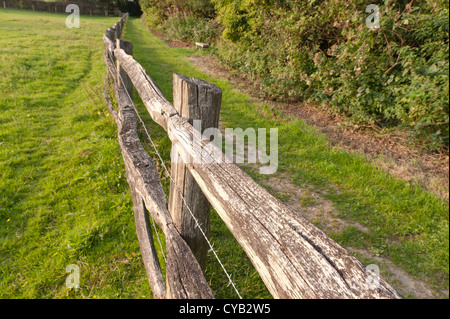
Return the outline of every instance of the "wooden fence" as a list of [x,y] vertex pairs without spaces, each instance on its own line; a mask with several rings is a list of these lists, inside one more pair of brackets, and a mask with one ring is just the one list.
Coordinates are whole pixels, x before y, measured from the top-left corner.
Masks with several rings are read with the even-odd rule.
[[[105,60],[109,76],[113,81],[118,110],[114,109],[106,89],[105,96],[110,111],[118,126],[118,138],[132,195],[137,233],[149,282],[155,298],[214,298],[210,288],[202,272],[208,247],[204,236],[209,234],[209,203],[211,204],[247,254],[274,298],[401,298],[399,294],[380,277],[375,285],[368,284],[373,275],[367,272],[365,266],[320,230],[269,193],[236,165],[225,160],[225,155],[211,142],[194,129],[192,119],[199,119],[209,127],[217,125],[221,98],[221,89],[206,82],[174,74],[174,107],[169,103],[156,84],[132,55],[132,43],[120,39],[127,15],[106,31],[103,37],[105,45]],[[182,161],[172,164],[170,196],[168,204],[155,164],[142,146],[137,133],[137,117],[132,99],[133,87],[136,89],[152,119],[166,130],[173,145],[173,154]],[[165,233],[166,249],[166,284],[163,277],[153,241],[149,215]]]

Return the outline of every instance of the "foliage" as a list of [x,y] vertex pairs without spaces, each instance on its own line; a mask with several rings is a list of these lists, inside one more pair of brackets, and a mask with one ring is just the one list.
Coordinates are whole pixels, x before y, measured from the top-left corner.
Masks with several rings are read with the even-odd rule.
[[172,39],[179,39],[183,41],[190,42],[197,41],[210,43],[219,36],[219,25],[214,19],[215,15],[215,11],[212,3],[208,0],[168,0],[164,1],[142,0],[143,2],[143,9],[145,13],[144,21],[149,27],[163,31],[167,38]]
[[128,12],[130,16],[139,16],[143,13],[142,12],[140,5],[140,0],[83,0],[86,1],[90,1],[94,3],[98,3],[101,7],[112,9],[116,7],[117,8],[122,12]]
[[164,20],[165,23],[161,25],[161,30],[165,31],[166,36],[170,38],[176,38],[185,41],[189,41],[210,42],[217,37],[217,26],[215,25],[213,20],[201,19],[197,18],[193,15],[185,12],[181,15],[177,7],[169,16],[167,20]]
[[140,0],[141,7],[144,11],[152,7],[152,11],[158,18],[160,24],[164,19],[168,19],[171,14],[168,9],[174,10],[177,8],[182,12],[184,11],[195,16],[196,18],[200,18],[211,19],[215,17],[215,10],[213,5],[210,0]]
[[381,15],[379,29],[367,28],[365,21],[369,13],[364,12],[368,2],[362,0],[344,1],[329,0],[321,1],[243,0],[213,0],[218,13],[218,19],[224,28],[222,36],[224,40],[218,52],[222,60],[252,76],[261,86],[263,95],[277,99],[312,100],[319,102],[323,107],[331,107],[334,111],[344,113],[359,123],[375,123],[381,126],[401,126],[415,133],[417,137],[426,137],[428,148],[435,149],[448,144],[449,99],[448,84],[448,38],[449,32],[448,13],[448,2],[441,0],[432,2],[398,1],[375,1],[379,6]]

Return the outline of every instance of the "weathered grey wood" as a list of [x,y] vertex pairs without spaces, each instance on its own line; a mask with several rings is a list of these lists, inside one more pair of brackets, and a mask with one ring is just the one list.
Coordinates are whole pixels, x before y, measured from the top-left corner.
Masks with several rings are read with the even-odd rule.
[[[183,162],[172,161],[171,166],[171,174],[172,178],[171,182],[169,200],[169,210],[176,226],[181,235],[186,241],[199,262],[200,266],[205,270],[207,254],[209,246],[203,234],[209,237],[210,231],[210,204]],[[222,91],[219,87],[204,81],[175,74],[173,76],[173,93],[174,107],[180,115],[188,119],[191,124],[195,120],[200,120],[202,130],[213,127],[217,128],[218,124],[221,102]],[[174,159],[178,156],[177,145],[173,144],[172,155]],[[192,211],[190,212],[187,207]],[[191,216],[194,215],[195,219]]]
[[108,73],[113,77],[114,81],[114,83],[117,83],[117,74],[115,64],[114,50],[115,48],[115,32],[113,28],[108,28],[105,32],[103,36],[103,40],[105,44],[105,50],[104,57],[105,65],[106,63]]
[[196,49],[200,48],[198,47],[203,48],[209,48],[209,44],[199,42],[195,42]]
[[115,29],[111,27],[109,28],[105,31],[104,37],[105,35],[114,45],[115,41]]
[[204,278],[201,268],[192,252],[186,242],[181,237],[173,224],[168,224],[166,231],[166,248],[167,262],[166,266],[167,288],[167,299],[212,299],[213,295],[208,284]]
[[[217,151],[215,146],[204,139],[192,142],[198,136],[188,122],[172,117],[169,123],[169,138],[176,140],[186,153],[185,159],[191,162],[186,165],[208,199],[250,258],[273,296],[277,298],[396,298],[400,297],[382,278],[378,289],[367,289],[365,284],[368,277],[364,266],[344,249],[305,219],[294,212],[260,186],[249,176],[233,163],[225,163],[225,156]],[[212,163],[200,162],[205,153],[215,157]],[[201,147],[192,147],[194,143],[201,144]]]
[[164,299],[166,295],[166,290],[164,280],[154,244],[153,239],[152,230],[147,211],[140,195],[137,193],[135,188],[131,188],[132,190],[133,207],[135,219],[135,224],[142,257],[146,271],[149,282],[153,295],[157,299]]
[[[136,117],[124,88],[117,88],[116,94],[119,105],[118,138],[127,173],[127,180],[133,192],[135,197],[141,197],[147,209],[155,221],[162,229],[166,237],[167,265],[168,278],[166,296],[168,298],[214,298],[198,263],[189,247],[176,229],[167,208],[167,202],[156,167],[150,156],[146,153],[139,140],[137,133]],[[149,278],[157,292],[155,295],[161,296],[162,290],[155,260],[151,247],[148,222],[143,224],[142,215],[138,201],[138,218],[136,227],[143,227],[138,232],[140,247],[147,252],[143,254],[144,262],[150,271],[146,271]]]
[[[380,278],[378,289],[369,289],[365,283],[368,275],[360,262],[308,221],[294,212],[260,186],[239,168],[234,164],[225,163],[224,154],[208,141],[193,141],[199,138],[191,124],[174,112],[155,84],[139,64],[121,50],[115,49],[115,56],[122,62],[134,85],[137,89],[153,119],[168,131],[170,139],[181,148],[189,170],[208,199],[246,252],[272,294],[275,298],[400,298],[399,294]],[[216,163],[206,163],[203,159],[207,153],[213,156]],[[192,146],[200,143],[201,147]]]
[[[128,93],[129,97],[133,100],[133,85],[128,75],[125,71],[121,65],[120,61],[117,61],[117,73],[118,71],[117,82],[119,87],[124,87]],[[124,50],[128,55],[132,55],[133,53],[133,44],[130,42],[118,39],[116,39],[116,48],[118,48]]]
[[115,67],[116,60],[114,56],[115,42],[115,29],[111,28],[108,28],[105,32],[103,36],[103,40],[105,44],[105,54],[104,58],[106,66],[107,66],[108,73],[113,77],[114,81],[114,83],[117,83],[117,78],[116,65]]
[[121,39],[122,32],[121,25],[119,22],[116,22],[114,26],[115,32],[115,38],[117,39]]
[[132,56],[128,55],[122,50],[117,48],[113,51],[116,58],[120,60],[121,65],[127,73],[136,89],[140,92],[139,94],[148,112],[150,113],[153,120],[167,130],[167,122],[170,117],[178,113],[165,97],[159,88],[146,72],[144,68],[140,64],[136,62]]

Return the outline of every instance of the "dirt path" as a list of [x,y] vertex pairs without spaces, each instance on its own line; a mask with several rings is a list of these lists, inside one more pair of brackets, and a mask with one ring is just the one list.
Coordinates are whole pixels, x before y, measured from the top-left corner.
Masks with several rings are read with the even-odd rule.
[[[283,176],[270,177],[261,184],[266,187],[275,192],[277,197],[281,199],[286,204],[299,215],[303,216],[326,233],[335,232],[340,232],[349,226],[353,226],[364,232],[371,231],[364,226],[356,222],[344,219],[338,217],[338,212],[335,208],[333,202],[323,197],[323,195],[311,188],[302,188],[290,182],[289,176]],[[370,260],[379,267],[382,273],[382,277],[388,282],[404,297],[410,297],[424,299],[448,298],[449,291],[437,291],[430,285],[424,281],[416,279],[399,267],[395,265],[387,258],[378,256],[368,250],[349,247],[344,247],[359,259],[363,257]],[[256,172],[258,167],[253,165],[252,169]]]

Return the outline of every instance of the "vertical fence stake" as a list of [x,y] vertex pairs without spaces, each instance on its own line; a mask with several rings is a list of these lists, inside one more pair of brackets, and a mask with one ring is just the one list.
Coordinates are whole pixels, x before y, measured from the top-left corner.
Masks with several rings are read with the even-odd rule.
[[[175,163],[173,158],[176,158],[180,151],[176,143],[172,145],[172,156],[171,174],[174,181],[171,181],[169,200],[169,209],[176,227],[193,252],[203,270],[205,269],[206,263],[206,258],[209,247],[200,230],[196,227],[196,223],[188,210],[185,206],[179,192],[173,183],[175,183],[185,199],[186,203],[199,223],[202,230],[209,238],[210,230],[210,204],[183,162]],[[191,123],[195,120],[201,120],[201,130],[203,131],[208,128],[217,128],[218,126],[220,108],[221,104],[222,93],[221,88],[204,81],[175,74],[173,76],[173,93],[174,107],[182,117],[189,119]]]
[[[117,70],[118,72],[117,77],[118,87],[124,87],[127,91],[132,101],[133,99],[133,85],[131,80],[128,75],[122,67],[119,61],[117,61]],[[116,47],[124,50],[126,54],[132,55],[133,53],[133,44],[130,42],[118,39],[116,39]]]

